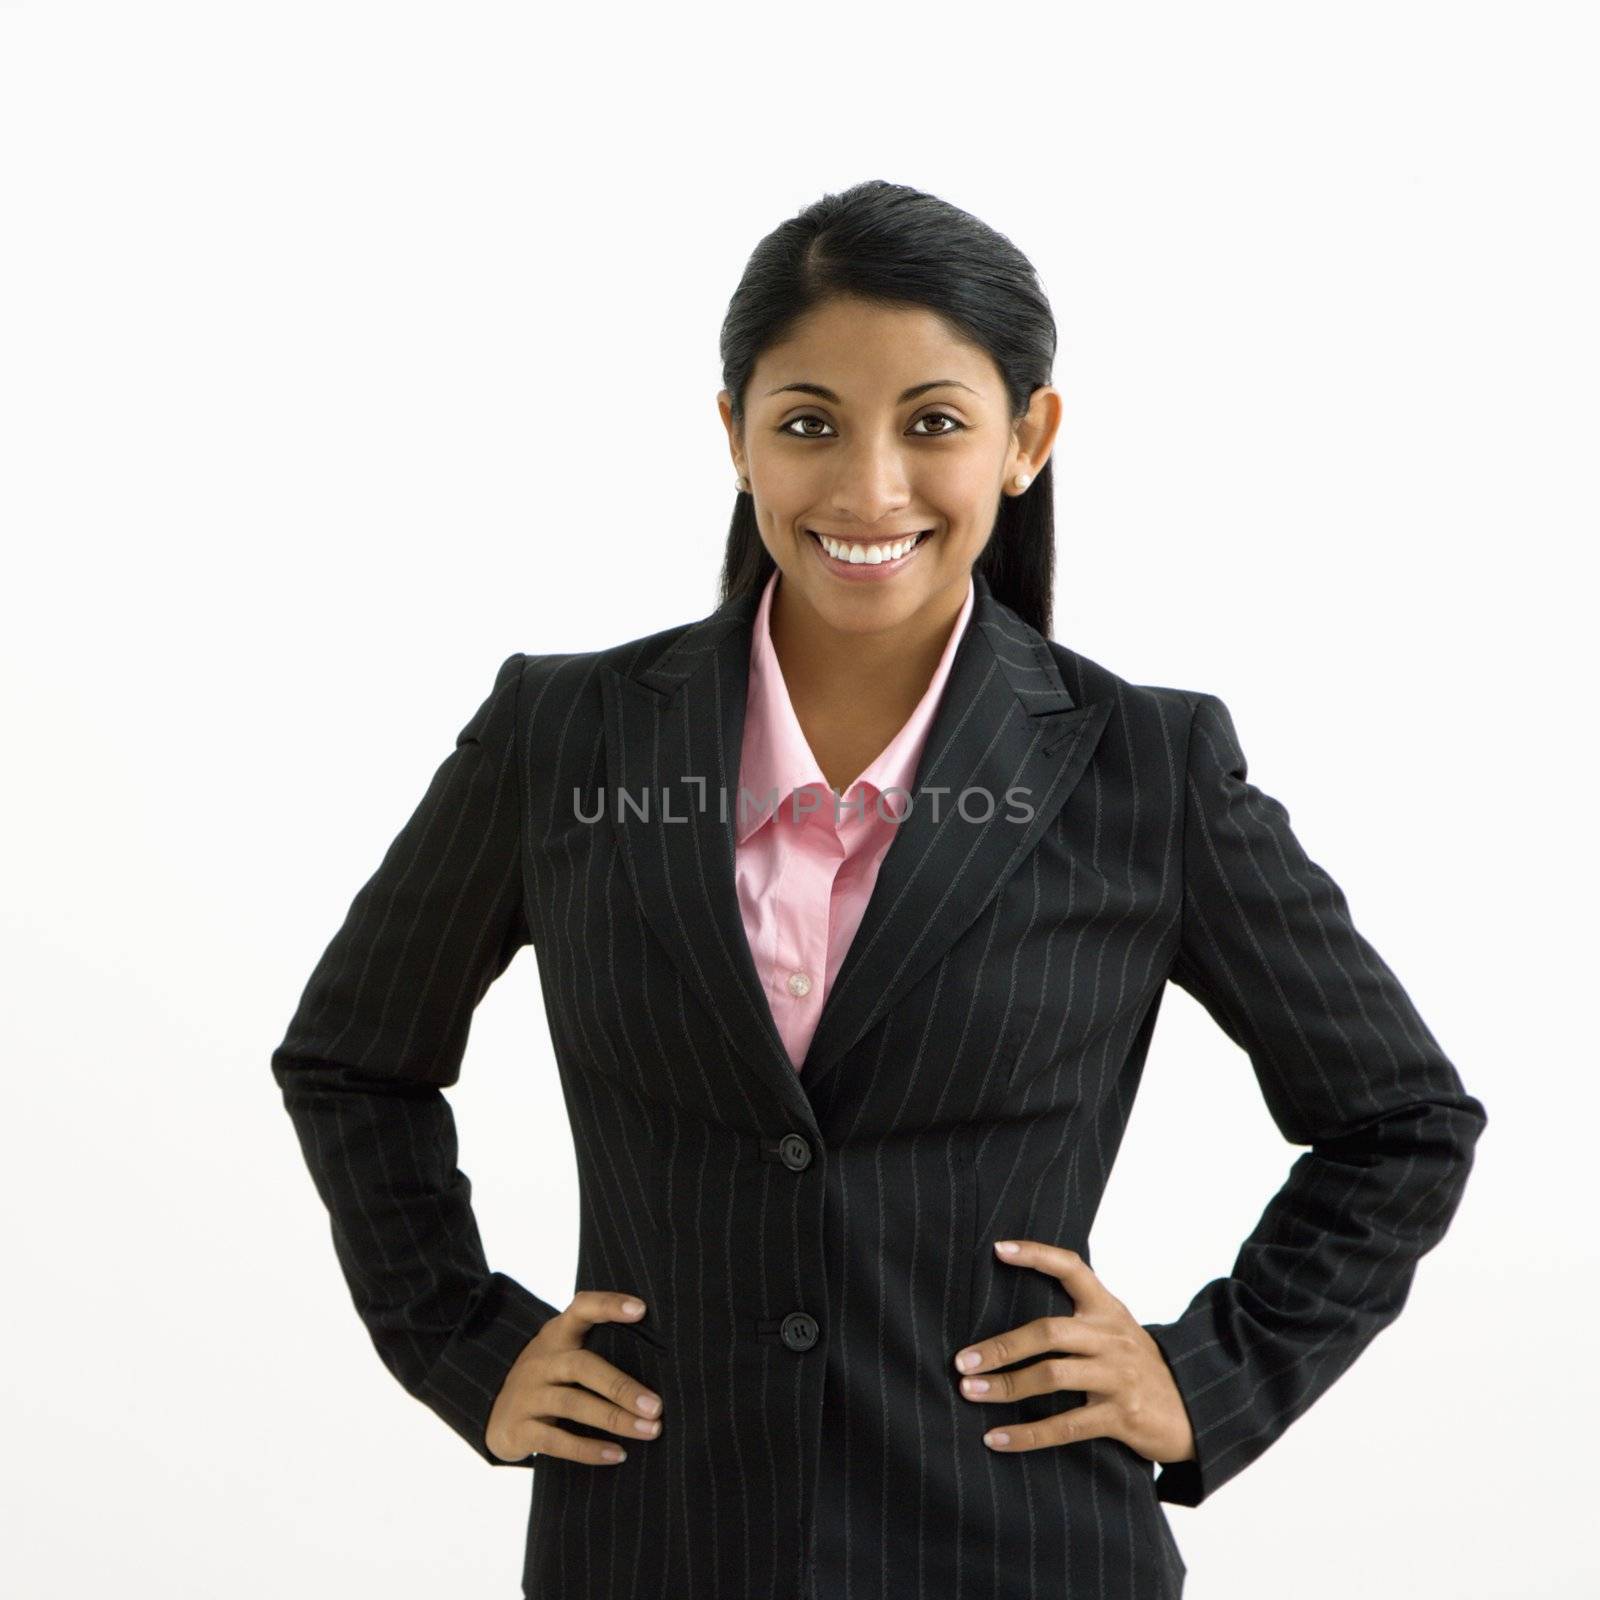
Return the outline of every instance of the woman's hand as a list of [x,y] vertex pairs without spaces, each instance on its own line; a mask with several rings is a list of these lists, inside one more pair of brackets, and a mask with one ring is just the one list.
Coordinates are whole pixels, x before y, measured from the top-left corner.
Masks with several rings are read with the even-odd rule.
[[[1060,1390],[1085,1391],[1087,1402],[1035,1423],[1006,1422],[985,1436],[985,1442],[1001,1450],[1027,1450],[1101,1436],[1119,1438],[1151,1462],[1166,1463],[1194,1459],[1195,1441],[1186,1409],[1160,1347],[1076,1252],[1040,1241],[1003,1241],[1016,1247],[1009,1252],[996,1245],[1002,1259],[1053,1275],[1074,1299],[1075,1313],[1041,1318],[975,1344],[956,1356],[963,1395],[977,1401],[1004,1402]],[[1013,1371],[993,1371],[1042,1352],[1050,1357]]]
[[591,1327],[602,1321],[636,1322],[646,1309],[641,1301],[620,1293],[584,1289],[524,1347],[503,1383],[486,1426],[485,1445],[502,1461],[520,1461],[534,1453],[594,1464],[622,1461],[627,1453],[619,1447],[556,1427],[555,1418],[568,1418],[636,1440],[659,1435],[661,1398],[583,1344]]

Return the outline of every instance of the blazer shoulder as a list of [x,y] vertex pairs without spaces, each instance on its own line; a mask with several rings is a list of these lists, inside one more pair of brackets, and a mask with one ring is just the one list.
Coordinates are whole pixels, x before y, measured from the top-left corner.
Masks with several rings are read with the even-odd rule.
[[651,633],[584,650],[549,652],[519,652],[504,663],[503,674],[520,662],[520,702],[525,722],[536,729],[548,721],[553,706],[567,709],[587,708],[598,715],[600,682],[604,668],[628,675],[666,655],[689,631],[704,624],[705,618],[682,621]]
[[1132,717],[1160,716],[1164,721],[1176,717],[1187,724],[1205,691],[1132,681],[1103,664],[1052,639],[1047,642],[1066,686],[1080,704],[1101,700],[1111,700],[1114,713]]

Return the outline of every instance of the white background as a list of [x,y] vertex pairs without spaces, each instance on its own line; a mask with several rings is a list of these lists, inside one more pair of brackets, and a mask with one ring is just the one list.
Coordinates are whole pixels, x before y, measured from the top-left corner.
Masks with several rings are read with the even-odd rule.
[[[530,6],[277,4],[0,6],[0,520],[4,533],[7,1290],[4,1590],[18,1596],[512,1596],[518,1589],[530,1476],[488,1467],[382,1369],[355,1315],[268,1063],[316,958],[507,654],[600,648],[711,610],[735,475],[715,408],[719,320],[756,240],[816,196],[871,176],[925,186],[1005,231],[1036,263],[1060,324],[1056,638],[1133,680],[1215,691],[1229,703],[1256,782],[1279,797],[1491,1117],[1455,1227],[1420,1267],[1406,1312],[1270,1451],[1199,1509],[1168,1507],[1197,1599],[1573,1596],[1600,1586],[1590,1524],[1596,1420],[1594,924],[1593,613],[1597,337],[1593,8],[1545,4],[683,7],[538,13]],[[1094,1240],[1096,1270],[1143,1320],[1173,1317],[1232,1257],[1291,1163],[1240,1052],[1174,987]],[[454,1105],[491,1264],[565,1305],[577,1256],[575,1169],[530,952],[482,1002]]]

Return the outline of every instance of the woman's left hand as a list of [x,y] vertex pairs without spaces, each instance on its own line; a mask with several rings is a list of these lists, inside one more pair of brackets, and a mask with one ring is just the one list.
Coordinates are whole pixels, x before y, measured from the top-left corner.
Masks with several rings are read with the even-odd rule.
[[[1165,1463],[1194,1459],[1195,1442],[1186,1407],[1158,1344],[1075,1251],[1037,1241],[1018,1240],[1013,1254],[997,1250],[1002,1260],[1048,1273],[1059,1281],[1075,1301],[1075,1313],[1040,1318],[966,1348],[955,1357],[963,1395],[977,1402],[1004,1402],[1061,1390],[1086,1392],[1086,1402],[1037,1422],[1005,1422],[985,1436],[985,1442],[1000,1450],[1030,1450],[1104,1435],[1120,1439],[1150,1461]],[[1011,1371],[993,1371],[1042,1352],[1048,1358]]]

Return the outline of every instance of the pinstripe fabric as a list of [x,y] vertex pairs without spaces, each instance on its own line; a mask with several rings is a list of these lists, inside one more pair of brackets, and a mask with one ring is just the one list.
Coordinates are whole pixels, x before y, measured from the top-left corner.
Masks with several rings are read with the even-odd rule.
[[[534,1457],[523,1585],[527,1596],[996,1597],[1177,1597],[1185,1572],[1162,1502],[1196,1506],[1267,1448],[1394,1316],[1458,1204],[1485,1118],[1388,968],[1353,926],[1341,892],[1296,842],[1284,807],[1251,784],[1228,710],[1215,695],[1133,684],[1030,629],[976,578],[977,598],[918,768],[916,804],[898,828],[798,1075],[778,1035],[738,917],[732,823],[755,594],[688,625],[584,655],[512,656],[321,959],[273,1062],[359,1311],[389,1369],[479,1451],[493,1395],[521,1345],[556,1308],[485,1264],[442,1090],[457,1080],[472,1007],[523,943],[532,943],[574,1142],[582,1205],[576,1286],[637,1290],[651,1307],[639,1324],[599,1324],[589,1345],[665,1396],[663,1432],[615,1468]],[[1006,1455],[982,1444],[985,1429],[1082,1404],[1079,1392],[980,1406],[960,1397],[952,1356],[971,1341],[1073,1305],[1059,1284],[996,1259],[993,1238],[1044,1237],[1082,1252],[1130,1113],[1167,980],[1189,989],[1245,1051],[1284,1137],[1305,1147],[1237,1258],[1172,1324],[1151,1324],[1194,1421],[1198,1460],[1159,1469],[1116,1439]]]

